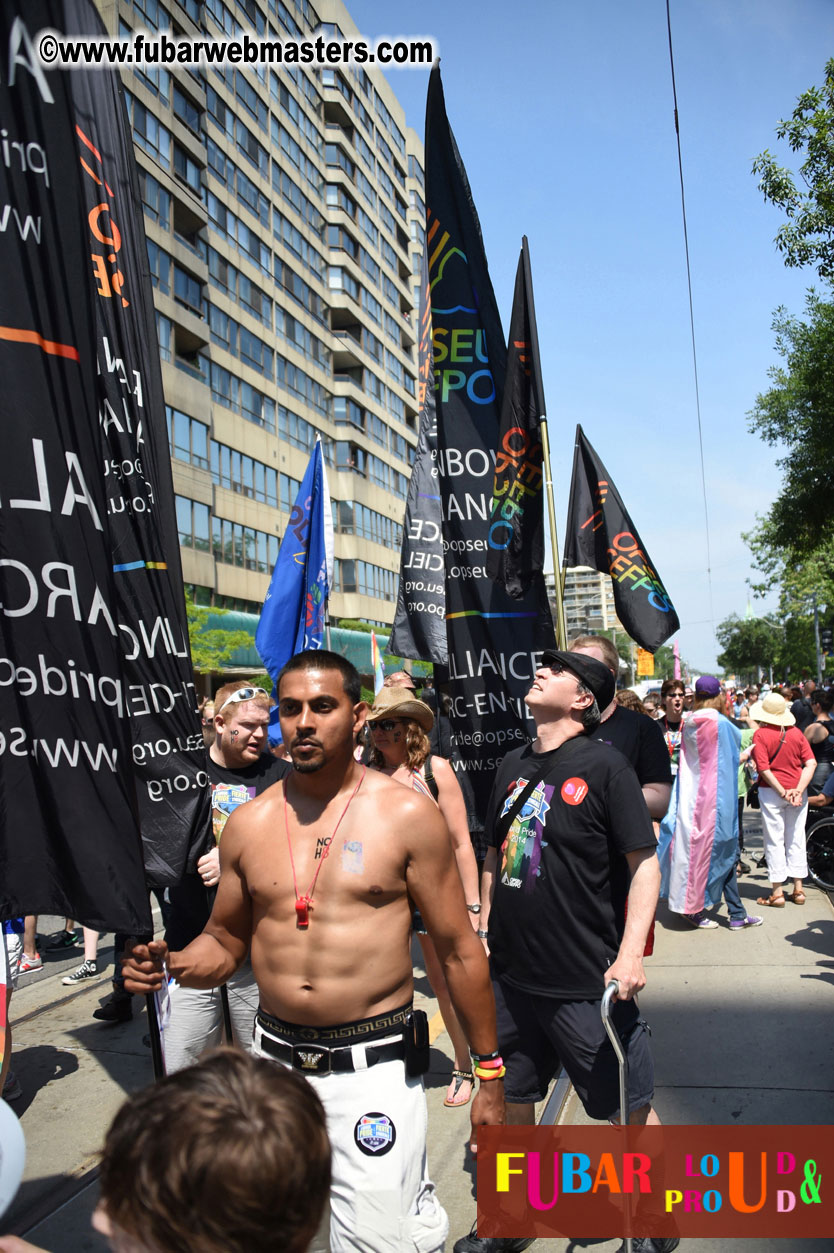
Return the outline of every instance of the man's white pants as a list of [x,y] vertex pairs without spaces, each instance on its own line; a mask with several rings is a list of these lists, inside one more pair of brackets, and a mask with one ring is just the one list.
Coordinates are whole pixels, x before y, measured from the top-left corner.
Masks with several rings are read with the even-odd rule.
[[[315,1242],[311,1250],[330,1249],[332,1253],[436,1253],[443,1248],[448,1231],[448,1219],[437,1198],[434,1185],[428,1177],[426,1148],[427,1114],[422,1078],[407,1078],[402,1059],[365,1066],[364,1045],[354,1045],[352,1052],[357,1069],[351,1073],[305,1075],[324,1105],[332,1151],[330,1244]],[[255,1024],[254,1054],[282,1065],[260,1046],[261,1027]],[[386,1041],[374,1039],[372,1046]]]
[[805,831],[808,802],[799,807],[792,806],[772,788],[759,786],[759,795],[763,829],[764,850],[771,884],[780,884],[789,878],[804,878],[808,874]]
[[[196,1062],[204,1051],[221,1043],[223,1017],[220,988],[202,990],[185,988],[173,983],[170,990],[171,1016],[163,1034],[163,1043],[166,1073],[171,1074]],[[259,995],[248,957],[241,967],[227,982],[230,1013],[235,1040],[243,1048],[251,1053],[254,1018],[258,1008]]]

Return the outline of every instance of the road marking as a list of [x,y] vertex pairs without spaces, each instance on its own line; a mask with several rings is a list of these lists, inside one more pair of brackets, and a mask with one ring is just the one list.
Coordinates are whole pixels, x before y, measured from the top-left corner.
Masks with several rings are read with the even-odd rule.
[[437,1039],[445,1030],[445,1026],[443,1022],[442,1015],[438,1009],[430,1019],[428,1024],[429,1038],[429,1043],[434,1044]]

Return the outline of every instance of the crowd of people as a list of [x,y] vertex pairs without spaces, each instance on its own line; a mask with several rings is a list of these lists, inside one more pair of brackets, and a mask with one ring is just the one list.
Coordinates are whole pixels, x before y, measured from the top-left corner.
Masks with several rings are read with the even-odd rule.
[[[201,710],[212,792],[212,827],[194,873],[164,895],[164,939],[116,937],[125,954],[110,995],[94,1016],[106,1024],[129,1019],[134,995],[170,989],[170,1015],[162,1033],[167,1080],[130,1101],[108,1136],[98,1223],[118,1249],[120,1231],[150,1253],[227,1248],[431,1253],[444,1247],[449,1223],[428,1171],[423,1078],[430,1056],[426,1016],[413,1008],[412,934],[452,1044],[454,1062],[444,1104],[470,1107],[473,1153],[479,1125],[529,1123],[561,1064],[591,1119],[656,1123],[651,1035],[638,1004],[659,896],[695,929],[715,930],[714,908],[724,899],[733,932],[762,925],[741,903],[736,876],[745,872],[742,816],[745,802],[760,805],[770,886],[760,905],[804,904],[806,814],[834,803],[834,725],[830,690],[738,689],[711,676],[665,682],[656,697],[616,690],[620,657],[605,637],[581,636],[565,651],[545,651],[525,701],[537,732],[533,742],[508,754],[495,773],[480,847],[473,842],[439,697],[429,684],[421,694],[407,671],[390,675],[368,709],[354,667],[326,650],[299,653],[277,677],[277,706],[259,686],[226,683]],[[149,1144],[163,1091],[184,1109],[152,1151],[179,1161],[207,1152],[186,1106],[212,1101],[221,1080],[229,1090],[219,1148],[247,1093],[250,1120],[260,1108],[259,1138],[276,1133],[274,1152],[248,1182],[242,1167],[217,1189],[205,1231],[192,1227],[188,1246],[173,1242],[171,1208],[189,1207],[175,1186],[138,1209],[134,1198],[143,1156],[132,1140]],[[38,967],[35,918],[5,924],[9,997],[18,974]],[[620,1109],[617,1060],[602,1027],[599,1002],[612,980],[618,987],[613,1016],[629,1062],[628,1108]],[[455,1253],[519,1253],[532,1239],[483,1237],[474,1229],[454,1242]],[[95,979],[97,933],[84,930],[84,962],[65,982]],[[304,1152],[297,1134],[272,1125],[293,1100],[307,1127]],[[637,1237],[636,1253],[671,1253],[678,1240]],[[270,1093],[271,1075],[302,1075],[303,1102],[290,1086]],[[68,949],[82,942],[70,918],[51,944]],[[271,1164],[286,1186],[270,1195],[263,1171]],[[244,1211],[253,1236],[228,1235]],[[14,1101],[17,1081],[4,1072],[4,1098]],[[211,1053],[223,1035],[241,1051]],[[312,1202],[301,1214],[298,1190],[309,1186]],[[291,1144],[300,1161],[280,1166]],[[0,1241],[9,1253],[32,1246]]]

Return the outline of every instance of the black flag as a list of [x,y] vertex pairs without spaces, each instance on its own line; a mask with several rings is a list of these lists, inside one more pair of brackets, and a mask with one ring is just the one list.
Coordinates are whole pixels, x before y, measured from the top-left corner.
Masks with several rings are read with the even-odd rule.
[[536,575],[542,576],[544,561],[543,500],[543,459],[540,424],[545,411],[528,244],[524,236],[517,270],[509,336],[507,374],[503,396],[490,518],[487,572],[516,599],[524,595]]
[[611,575],[617,615],[626,631],[641,647],[653,652],[680,628],[678,616],[612,481],[599,458],[584,435],[581,426],[577,425],[575,450],[563,563],[565,567],[586,566]]
[[445,560],[448,675],[452,690],[452,742],[463,759],[455,766],[468,772],[481,812],[484,808],[496,762],[510,749],[533,737],[534,727],[524,703],[543,649],[554,646],[553,625],[542,578],[521,599],[513,599],[487,575],[487,563],[490,507],[506,361],[504,337],[488,271],[478,219],[463,165],[448,123],[439,69],[432,69],[427,102],[425,155],[427,204],[426,251],[428,255],[433,327],[435,396],[437,412],[437,465],[442,511]]
[[0,801],[4,815],[0,846],[0,918],[35,912],[67,914],[94,928],[140,933],[152,929],[146,883],[175,884],[203,849],[210,828],[206,763],[193,689],[156,332],[132,142],[118,76],[109,70],[47,72],[37,59],[36,36],[42,29],[98,37],[106,33],[90,0],[29,0],[5,6],[0,21],[0,45],[12,59],[14,74],[0,74],[0,118],[22,160],[0,163],[0,221],[0,418],[5,453],[0,464],[0,600],[3,616],[0,697]]
[[432,353],[432,327],[427,259],[424,250],[421,275],[418,357],[418,397],[420,404],[419,435],[406,503],[397,604],[388,650],[397,656],[445,665],[447,661],[444,565],[441,500],[436,463],[437,434]]

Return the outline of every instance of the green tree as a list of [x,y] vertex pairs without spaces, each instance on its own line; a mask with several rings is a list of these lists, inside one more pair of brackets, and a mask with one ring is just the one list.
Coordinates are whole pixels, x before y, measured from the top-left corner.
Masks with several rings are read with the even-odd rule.
[[834,542],[834,512],[831,507],[831,471],[834,455],[834,306],[809,291],[806,300],[806,321],[800,319],[779,308],[773,318],[777,350],[786,362],[784,366],[772,366],[768,372],[773,386],[756,398],[755,406],[748,416],[750,430],[772,446],[786,447],[787,453],[776,462],[780,469],[780,488],[766,517],[769,545],[796,558],[807,558],[817,547]]
[[775,242],[787,265],[793,267],[815,265],[821,278],[828,280],[834,279],[834,57],[826,63],[823,87],[812,87],[798,98],[796,108],[789,119],[780,121],[776,129],[777,139],[787,142],[793,153],[801,153],[804,157],[798,171],[803,188],[792,172],[778,164],[768,149],[753,160],[753,173],[760,175],[759,186],[766,200],[784,212],[787,219],[779,229]]
[[220,670],[224,664],[239,649],[252,647],[253,638],[246,630],[226,630],[216,627],[206,630],[209,617],[221,616],[227,611],[202,607],[187,601],[187,618],[193,670],[198,673],[208,673]]
[[741,619],[736,615],[732,615],[719,624],[715,632],[722,651],[718,656],[718,664],[728,671],[751,678],[757,677],[759,669],[768,669],[777,662],[781,633],[780,628],[760,618]]

